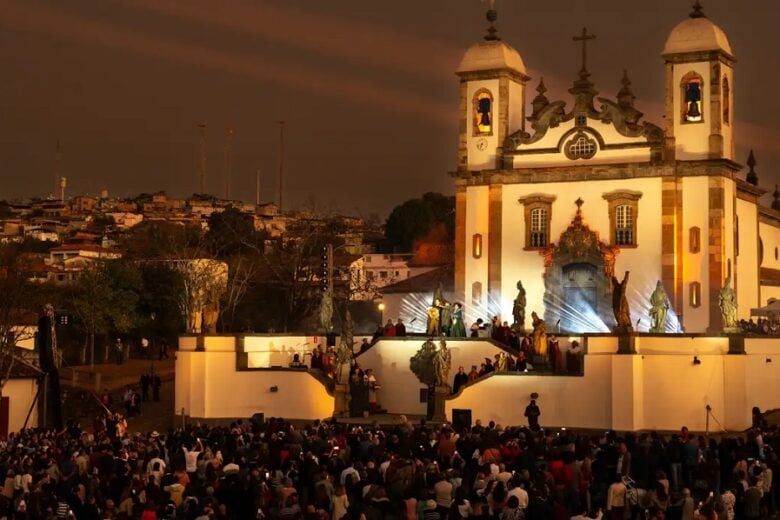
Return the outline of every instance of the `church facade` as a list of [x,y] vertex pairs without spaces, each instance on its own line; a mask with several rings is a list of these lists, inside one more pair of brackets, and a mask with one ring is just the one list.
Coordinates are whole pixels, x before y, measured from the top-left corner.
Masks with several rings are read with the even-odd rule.
[[[498,38],[492,24],[485,39],[468,49],[457,71],[460,81],[460,123],[457,171],[452,173],[456,187],[456,242],[455,289],[473,318],[497,315],[510,322],[519,281],[526,292],[528,316],[535,310],[551,329],[569,332],[607,332],[613,330],[612,289],[630,271],[627,293],[634,329],[647,332],[649,299],[659,280],[668,296],[667,332],[721,332],[723,326],[718,299],[726,282],[736,290],[738,319],[748,319],[751,309],[766,304],[769,298],[780,296],[780,211],[760,206],[759,198],[766,192],[759,187],[751,158],[746,176],[734,155],[734,77],[736,60],[725,32],[705,16],[697,1],[690,16],[673,28],[661,53],[665,80],[664,125],[648,123],[635,105],[629,77],[624,72],[616,98],[599,96],[587,70],[586,46],[593,37],[585,31],[574,39],[583,45],[581,70],[569,91],[570,100],[548,100],[543,80],[532,85],[520,53]],[[496,21],[493,10],[487,19]]]

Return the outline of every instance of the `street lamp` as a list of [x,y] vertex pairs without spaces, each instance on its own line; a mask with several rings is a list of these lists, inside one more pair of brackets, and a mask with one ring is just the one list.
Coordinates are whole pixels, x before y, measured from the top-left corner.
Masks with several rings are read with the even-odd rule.
[[377,306],[378,309],[380,313],[380,325],[384,325],[384,317],[383,313],[385,309],[385,304],[383,303],[379,303]]

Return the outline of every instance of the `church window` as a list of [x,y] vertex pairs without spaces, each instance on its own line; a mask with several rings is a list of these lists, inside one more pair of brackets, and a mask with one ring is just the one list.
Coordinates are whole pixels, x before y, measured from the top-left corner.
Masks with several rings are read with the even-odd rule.
[[684,76],[682,83],[682,98],[684,101],[682,105],[682,120],[686,123],[696,123],[703,122],[703,80],[701,76],[693,72]]
[[482,234],[474,234],[472,240],[472,254],[473,258],[477,259],[481,258],[482,254]]
[[726,125],[730,124],[730,108],[731,98],[730,87],[729,82],[727,77],[724,77],[723,81],[722,92],[723,116],[723,121]]
[[583,115],[579,115],[575,117],[575,122],[576,126],[586,126],[587,124],[587,117]]
[[608,203],[608,207],[610,223],[610,235],[612,238],[612,244],[623,247],[637,247],[637,239],[638,202],[643,193],[626,190],[620,190],[604,194],[603,197]]
[[585,132],[578,132],[575,136],[564,145],[564,152],[567,158],[572,160],[585,159],[590,159],[596,154],[597,148],[597,144],[595,140],[590,138]]
[[615,210],[615,244],[620,245],[634,245],[633,228],[633,207],[630,205],[618,205]]
[[472,306],[477,307],[481,304],[482,300],[482,286],[481,282],[474,282],[472,285]]
[[474,114],[474,134],[479,135],[492,134],[493,126],[493,95],[488,91],[483,89],[476,93],[473,100]]
[[701,231],[699,227],[695,226],[690,228],[689,233],[689,250],[691,254],[698,254],[701,250]]
[[547,209],[539,207],[531,210],[531,220],[530,243],[530,247],[535,248],[541,248],[547,246]]
[[701,303],[701,282],[691,282],[689,286],[689,298],[690,306],[695,308],[700,307]]
[[525,249],[541,249],[547,247],[550,241],[549,236],[552,211],[552,204],[556,197],[551,195],[539,194],[532,194],[519,199],[519,202],[525,206]]

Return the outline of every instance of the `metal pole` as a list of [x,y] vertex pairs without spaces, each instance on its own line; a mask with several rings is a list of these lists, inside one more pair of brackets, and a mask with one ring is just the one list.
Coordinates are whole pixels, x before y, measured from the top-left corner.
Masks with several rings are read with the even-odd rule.
[[259,167],[256,171],[256,206],[260,206],[260,170]]
[[278,193],[279,201],[279,211],[283,211],[283,188],[284,166],[285,144],[284,135],[285,121],[281,120],[278,121],[280,133],[279,138],[279,195]]
[[709,436],[709,423],[710,419],[711,409],[710,405],[706,405],[705,410],[706,410],[705,423],[705,437],[708,438]]

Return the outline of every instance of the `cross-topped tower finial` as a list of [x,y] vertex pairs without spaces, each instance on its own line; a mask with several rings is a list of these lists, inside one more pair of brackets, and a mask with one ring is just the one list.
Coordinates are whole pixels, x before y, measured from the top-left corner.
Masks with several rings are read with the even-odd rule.
[[487,41],[497,41],[501,39],[497,35],[497,30],[495,26],[496,21],[498,16],[497,11],[495,8],[496,0],[487,0],[488,2],[489,8],[486,14],[486,18],[490,25],[488,27],[486,36],[483,38]]
[[694,4],[693,5],[693,9],[689,16],[691,17],[689,18],[702,18],[706,16],[703,12],[703,8],[699,0],[696,0]]
[[589,40],[596,40],[596,35],[591,34],[589,35],[586,27],[583,27],[581,35],[573,37],[573,41],[578,42],[582,42],[582,66],[580,71],[580,75],[584,76],[588,75],[587,68],[587,44]]

